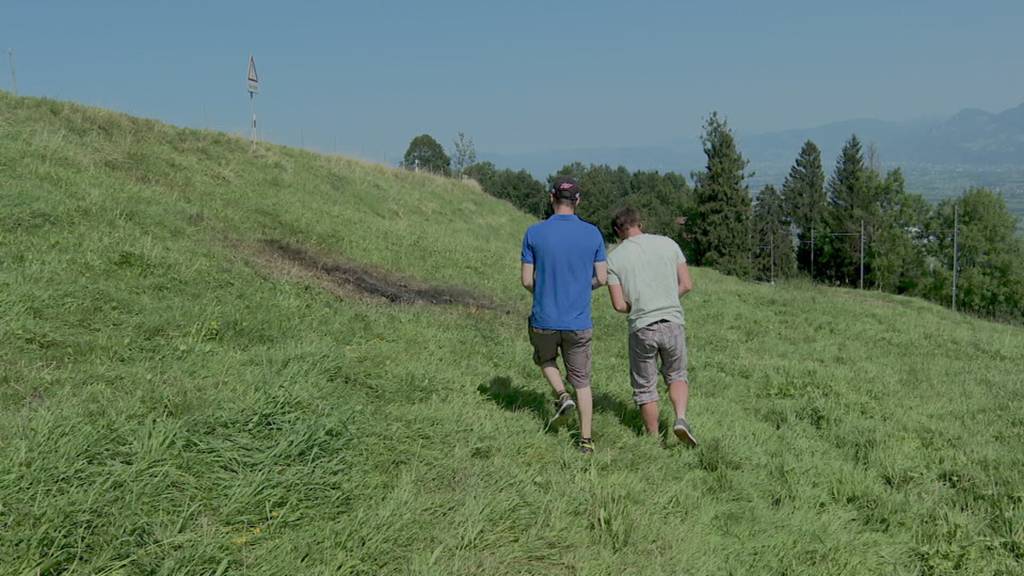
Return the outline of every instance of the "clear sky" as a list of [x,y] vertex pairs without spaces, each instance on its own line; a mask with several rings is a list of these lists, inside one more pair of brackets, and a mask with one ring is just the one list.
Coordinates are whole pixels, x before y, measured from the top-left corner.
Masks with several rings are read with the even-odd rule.
[[746,133],[805,127],[862,116],[898,120],[953,113],[966,106],[998,111],[1024,102],[1024,2],[983,0],[735,1],[411,1],[320,2],[78,1],[5,0],[0,6],[0,88],[11,89],[6,49],[14,48],[19,93],[78,101],[183,125],[246,133],[248,110],[245,76],[248,54],[254,53],[262,82],[256,105],[266,139],[394,163],[413,136],[427,131],[448,148],[456,131],[466,131],[481,152],[513,153],[562,148],[659,144],[697,137],[702,118],[713,109],[725,114],[733,127]]

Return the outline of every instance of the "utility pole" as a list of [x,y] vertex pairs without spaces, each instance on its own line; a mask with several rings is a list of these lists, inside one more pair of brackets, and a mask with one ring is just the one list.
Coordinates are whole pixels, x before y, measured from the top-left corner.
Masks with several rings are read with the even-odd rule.
[[864,287],[864,245],[865,241],[864,228],[864,222],[862,219],[861,223],[860,242],[860,272],[859,287],[862,291]]
[[958,274],[958,205],[954,203],[954,235],[953,258],[952,292],[951,308],[955,313],[956,309],[957,280]]
[[814,267],[815,245],[815,231],[813,227],[811,229],[811,238],[810,261],[810,268],[811,278],[813,282],[814,276]]
[[773,229],[769,229],[770,255],[770,283],[774,286],[774,248],[773,233]]
[[14,52],[13,48],[8,50],[9,58],[9,62],[11,74],[12,82],[12,92],[14,96],[17,96],[16,72],[15,67],[15,61]]

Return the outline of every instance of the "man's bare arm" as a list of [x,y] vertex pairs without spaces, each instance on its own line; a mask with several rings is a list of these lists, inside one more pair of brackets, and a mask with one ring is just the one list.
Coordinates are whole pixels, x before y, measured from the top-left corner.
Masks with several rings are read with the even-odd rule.
[[686,263],[682,262],[677,265],[678,292],[680,297],[691,291],[693,287],[691,276]]
[[523,262],[521,269],[521,282],[523,287],[527,290],[532,293],[534,289],[534,265],[531,263],[527,263]]
[[625,299],[623,290],[621,284],[609,284],[608,287],[610,297],[613,308],[618,312],[625,313],[629,313],[631,309],[630,303]]
[[607,262],[595,262],[594,265],[595,274],[592,280],[592,290],[607,284]]

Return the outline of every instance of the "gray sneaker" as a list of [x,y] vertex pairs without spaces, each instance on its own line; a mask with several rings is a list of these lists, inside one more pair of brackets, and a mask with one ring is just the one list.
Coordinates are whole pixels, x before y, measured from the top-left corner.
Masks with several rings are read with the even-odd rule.
[[678,418],[675,422],[673,429],[675,435],[680,441],[685,443],[692,447],[697,446],[697,441],[691,431],[687,421],[683,418]]
[[571,396],[567,393],[562,393],[557,401],[555,401],[555,414],[551,421],[554,421],[570,414],[575,409],[576,405]]

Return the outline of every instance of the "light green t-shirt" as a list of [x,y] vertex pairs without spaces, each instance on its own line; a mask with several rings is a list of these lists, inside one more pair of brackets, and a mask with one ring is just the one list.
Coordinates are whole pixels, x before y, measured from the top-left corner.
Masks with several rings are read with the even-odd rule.
[[687,262],[677,243],[668,237],[650,234],[641,234],[622,241],[608,256],[608,284],[622,286],[625,298],[632,307],[628,317],[629,329],[631,333],[658,320],[676,321],[682,324],[684,320],[678,292],[678,264]]

